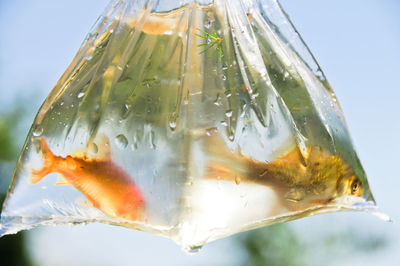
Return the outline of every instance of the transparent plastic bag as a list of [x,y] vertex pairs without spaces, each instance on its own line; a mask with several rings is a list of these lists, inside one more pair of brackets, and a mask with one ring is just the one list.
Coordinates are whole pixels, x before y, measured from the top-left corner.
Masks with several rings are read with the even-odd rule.
[[271,0],[158,1],[114,0],[96,23],[71,64],[42,105],[29,133],[13,177],[1,217],[1,236],[40,225],[79,224],[99,222],[128,227],[169,237],[187,250],[196,250],[207,242],[242,231],[322,213],[347,210],[364,210],[388,218],[378,212],[364,172],[352,145],[340,106],[322,71],[277,1]]

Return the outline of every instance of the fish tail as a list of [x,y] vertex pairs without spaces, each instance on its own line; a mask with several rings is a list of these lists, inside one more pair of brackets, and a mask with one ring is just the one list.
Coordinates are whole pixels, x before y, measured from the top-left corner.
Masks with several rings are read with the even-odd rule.
[[49,148],[47,143],[44,138],[40,138],[39,143],[40,141],[40,149],[42,154],[43,160],[43,167],[39,169],[31,171],[31,175],[30,182],[31,184],[35,184],[42,180],[46,175],[52,172],[54,172],[53,169],[54,161],[56,160],[57,156],[54,155]]
[[224,141],[222,137],[218,136],[212,136],[205,139],[206,141],[207,152],[210,156],[210,160],[208,162],[206,166],[205,177],[207,179],[216,179],[220,180],[233,181],[237,183],[241,181],[238,180],[245,180],[248,175],[248,165],[245,157],[237,152],[234,152],[229,149],[227,145]]
[[208,179],[213,179],[229,181],[233,181],[237,182],[237,180],[241,180],[244,174],[240,173],[241,172],[236,171],[230,167],[220,163],[216,162],[210,162],[207,166],[206,172],[206,176],[204,176]]

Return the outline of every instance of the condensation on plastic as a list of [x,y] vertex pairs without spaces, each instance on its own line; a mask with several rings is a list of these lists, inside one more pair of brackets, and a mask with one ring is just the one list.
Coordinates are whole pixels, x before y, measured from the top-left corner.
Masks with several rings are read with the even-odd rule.
[[[1,235],[14,233],[40,225],[81,224],[99,222],[128,227],[169,237],[188,251],[195,251],[207,242],[242,231],[322,213],[347,210],[364,210],[388,219],[378,212],[364,172],[352,145],[340,106],[320,67],[277,1],[223,0],[174,1],[118,0],[112,2],[95,24],[71,64],[51,92],[40,109],[29,133],[13,177],[1,217]],[[207,33],[218,38],[218,42],[204,53],[200,52],[214,41]]]

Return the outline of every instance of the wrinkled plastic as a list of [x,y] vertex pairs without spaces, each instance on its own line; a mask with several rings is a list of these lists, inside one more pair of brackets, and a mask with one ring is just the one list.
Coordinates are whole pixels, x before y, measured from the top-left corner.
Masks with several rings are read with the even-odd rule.
[[269,0],[159,1],[119,0],[111,3],[97,22],[68,68],[41,107],[29,133],[13,177],[1,217],[1,235],[9,234],[40,225],[79,224],[98,222],[128,227],[169,237],[188,250],[196,250],[207,242],[242,231],[322,213],[347,210],[363,210],[378,213],[364,172],[352,145],[340,106],[322,71],[277,1]]

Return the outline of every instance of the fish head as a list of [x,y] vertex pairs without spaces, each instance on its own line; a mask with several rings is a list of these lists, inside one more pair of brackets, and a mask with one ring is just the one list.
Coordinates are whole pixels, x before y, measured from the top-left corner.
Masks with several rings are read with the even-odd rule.
[[[334,205],[349,206],[357,202],[373,200],[366,178],[363,178],[356,173],[350,165],[345,162],[341,156],[328,153],[325,151],[317,150],[319,151],[312,151],[305,167],[305,178],[300,189],[290,190],[292,191],[296,191],[296,196],[301,199],[301,208],[304,208],[325,205]],[[293,193],[287,195],[292,196]]]
[[345,196],[362,197],[363,196],[364,188],[362,183],[360,179],[356,177],[356,176],[352,171],[349,174],[342,176],[338,179],[337,186],[337,195],[338,197]]
[[[369,186],[365,178],[363,178],[356,173],[351,166],[344,161],[341,156],[337,155],[331,155],[326,158],[324,163],[320,163],[323,164],[322,171],[325,176],[324,180],[326,180],[327,188],[326,194],[329,198],[328,204],[333,202],[338,203],[340,202],[343,203],[342,199],[346,198],[347,200],[346,205],[350,205],[360,201],[365,201],[367,193],[365,193],[369,191]],[[371,196],[373,195],[369,193]]]
[[361,210],[373,208],[377,208],[375,200],[373,196],[364,172],[362,171],[355,171],[347,166],[347,170],[338,178],[336,186],[336,194],[334,198],[333,202],[337,205],[343,206],[345,208]]

